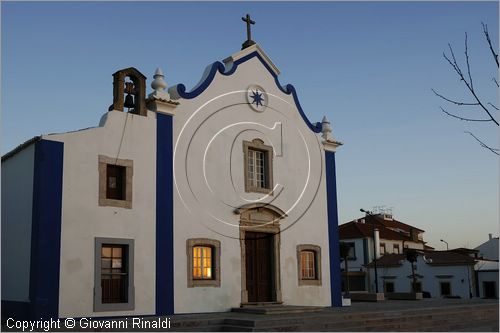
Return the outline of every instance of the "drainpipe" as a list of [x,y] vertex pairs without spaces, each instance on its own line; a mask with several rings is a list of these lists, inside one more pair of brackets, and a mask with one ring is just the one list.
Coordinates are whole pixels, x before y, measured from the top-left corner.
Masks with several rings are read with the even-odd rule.
[[376,227],[374,230],[374,234],[375,250],[375,254],[376,259],[379,259],[380,257],[380,240],[379,231]]

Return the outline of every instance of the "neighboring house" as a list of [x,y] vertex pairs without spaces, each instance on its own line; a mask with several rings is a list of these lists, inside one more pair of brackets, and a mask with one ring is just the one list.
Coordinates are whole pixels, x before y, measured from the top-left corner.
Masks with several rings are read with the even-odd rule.
[[222,62],[216,62],[209,66],[199,84],[188,92],[182,83],[167,90],[161,71],[155,72],[152,93],[146,98],[146,77],[133,67],[114,73],[113,103],[97,127],[67,133],[43,135],[28,142],[2,157],[2,312],[30,318],[143,316],[227,311],[232,308],[260,303],[311,306],[341,306],[340,274],[335,167],[335,152],[340,143],[332,139],[329,121],[311,124],[300,106],[295,89],[290,85],[283,87],[278,79],[279,71],[260,47],[252,42]]
[[477,283],[475,293],[477,297],[484,298],[499,298],[498,290],[499,288],[499,261],[487,260],[482,259],[477,262],[475,266],[476,279]]
[[485,242],[475,248],[475,249],[479,251],[479,258],[482,258],[492,260],[499,260],[499,238],[497,237],[493,237],[491,233],[490,232],[488,241]]
[[[418,251],[419,255],[415,264],[416,288],[416,292],[424,292],[431,297],[459,297],[465,299],[472,298],[474,294],[475,279],[474,274],[474,268],[475,260],[469,256],[451,251]],[[405,254],[386,254],[377,260],[377,270],[379,290],[387,293],[394,292],[412,292],[412,271],[410,262],[406,260]],[[372,262],[367,266],[371,275],[374,275],[374,263]]]
[[[424,230],[415,227],[396,220],[393,218],[392,214],[382,213],[381,214],[369,215],[341,225],[339,227],[339,236],[341,241],[351,245],[351,249],[348,261],[350,288],[351,291],[375,291],[374,277],[367,274],[365,266],[371,262],[374,258],[374,251],[377,257],[387,254],[402,254],[405,248],[410,248],[422,250],[431,248],[425,245],[423,237]],[[375,230],[375,251],[374,248],[374,228]],[[346,269],[342,260],[342,270]]]
[[490,232],[488,241],[485,242],[475,248],[478,252],[479,261],[475,265],[477,283],[476,292],[476,296],[483,298],[499,298],[499,254],[499,238],[495,236],[494,238]]

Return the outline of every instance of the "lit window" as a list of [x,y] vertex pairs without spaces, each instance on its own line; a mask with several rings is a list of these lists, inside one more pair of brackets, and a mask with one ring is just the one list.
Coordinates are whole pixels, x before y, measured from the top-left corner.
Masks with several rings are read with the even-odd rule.
[[205,246],[195,246],[193,249],[193,279],[213,279],[212,268],[213,267],[212,260],[212,248]]
[[186,239],[188,267],[187,276],[187,285],[189,288],[194,287],[220,287],[221,268],[220,264],[221,246],[220,241],[212,239],[202,238],[198,238],[194,239]]

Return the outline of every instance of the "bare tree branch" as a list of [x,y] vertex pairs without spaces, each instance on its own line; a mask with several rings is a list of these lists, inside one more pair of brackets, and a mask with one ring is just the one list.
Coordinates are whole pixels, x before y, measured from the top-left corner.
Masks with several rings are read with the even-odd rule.
[[443,56],[454,69],[461,78],[463,81],[463,76],[461,71],[459,67],[457,66],[457,62],[452,48],[451,44],[448,44],[453,61],[450,60],[444,52],[443,55]]
[[499,66],[498,55],[499,54],[495,53],[489,34],[487,25],[482,22],[483,30],[483,32],[485,36],[489,46],[490,50],[495,61],[497,65],[498,68]]
[[489,122],[493,120],[489,119],[478,119],[466,118],[458,116],[448,112],[441,107],[440,108],[442,111],[443,112],[449,116],[455,118],[465,121],[478,122]]
[[456,105],[463,106],[475,106],[480,104],[476,102],[474,103],[459,102],[448,98],[447,98],[442,95],[438,93],[433,89],[431,89],[435,95],[441,98],[446,101],[447,101]]
[[[452,45],[448,43],[449,53],[443,51],[443,57],[453,69],[465,86],[468,91],[473,98],[473,101],[467,102],[451,99],[440,94],[433,89],[431,89],[434,94],[443,100],[457,106],[479,106],[482,111],[486,113],[488,117],[486,119],[470,118],[463,117],[449,112],[442,107],[440,107],[441,111],[448,116],[462,121],[473,122],[493,122],[496,126],[500,126],[499,123],[492,114],[498,115],[493,111],[492,113],[489,108],[499,111],[499,108],[491,102],[481,101],[474,86],[469,56],[468,41],[468,35],[465,31],[464,48],[465,64],[460,65],[455,55]],[[497,67],[499,67],[498,54],[496,53],[491,41],[487,25],[482,22],[483,32],[488,44],[491,53],[496,63]],[[489,146],[471,132],[465,131],[470,135],[484,148],[500,157],[499,149]],[[492,80],[499,88],[499,83],[497,78],[493,76]],[[461,70],[466,66],[467,73],[466,74]]]
[[493,104],[489,102],[488,103],[489,105],[498,111],[500,109],[497,107]]
[[469,83],[472,90],[474,89],[473,84],[472,78],[470,70],[469,58],[468,53],[468,48],[467,33],[465,33],[465,52],[466,62],[469,79]]
[[450,65],[454,68],[455,72],[459,75],[461,81],[463,81],[469,91],[475,99],[480,107],[484,110],[492,121],[498,126],[499,126],[499,124],[497,120],[493,117],[490,111],[486,108],[477,95],[474,89],[473,88],[465,78],[456,59],[454,54],[453,49],[450,44],[448,44],[449,46],[450,52],[453,60],[452,60],[444,54],[443,55]]
[[465,131],[465,133],[467,133],[471,135],[482,147],[487,149],[491,151],[493,153],[497,155],[500,155],[498,151],[500,150],[493,148],[492,148],[485,144],[472,133],[468,131]]

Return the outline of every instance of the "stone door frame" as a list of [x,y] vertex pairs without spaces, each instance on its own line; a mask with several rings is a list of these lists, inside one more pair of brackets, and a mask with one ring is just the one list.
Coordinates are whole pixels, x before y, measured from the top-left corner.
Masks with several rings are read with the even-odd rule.
[[246,250],[245,246],[246,232],[257,232],[273,234],[273,254],[272,275],[273,303],[282,303],[280,264],[280,247],[281,241],[280,222],[286,215],[282,210],[272,205],[264,204],[251,204],[238,208],[235,213],[240,214],[240,225],[239,229],[241,256],[241,305],[249,304],[248,299],[248,294],[246,276]]

